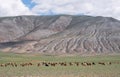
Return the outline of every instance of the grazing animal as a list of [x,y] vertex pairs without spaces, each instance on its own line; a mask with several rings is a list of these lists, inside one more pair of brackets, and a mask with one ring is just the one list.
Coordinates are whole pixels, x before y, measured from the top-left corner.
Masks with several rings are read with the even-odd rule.
[[50,65],[55,67],[56,65],[56,63],[50,63]]
[[15,67],[17,67],[17,65],[18,64],[14,63]]
[[31,63],[27,63],[32,66],[33,64],[30,62]]
[[74,64],[70,62],[69,61],[69,65],[72,66]]
[[105,63],[103,62],[98,62],[98,64],[105,65]]
[[83,66],[87,66],[87,64],[88,63],[84,62],[80,64]]
[[92,65],[95,65],[94,61],[93,63],[92,61]]
[[48,63],[44,62],[42,62],[42,66],[43,65],[48,67],[50,65]]
[[84,62],[80,64],[83,66],[91,66],[93,64],[91,63]]
[[2,67],[6,66],[4,64],[0,64],[1,68]]
[[67,66],[66,62],[63,62],[58,64],[62,65],[60,66]]
[[79,66],[79,62],[75,62],[76,66]]
[[49,66],[46,62],[45,65],[46,66],[48,67]]
[[41,64],[39,63],[37,64],[38,68]]
[[24,67],[25,65],[24,64],[20,64],[20,66]]
[[111,65],[113,63],[109,62],[108,61],[108,65]]
[[87,63],[87,66],[91,66],[93,64],[91,63]]

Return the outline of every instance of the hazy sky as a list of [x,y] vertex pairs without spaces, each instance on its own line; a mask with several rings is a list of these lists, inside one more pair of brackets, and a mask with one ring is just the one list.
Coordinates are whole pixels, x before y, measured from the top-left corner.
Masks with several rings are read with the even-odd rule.
[[120,19],[120,0],[0,0],[0,16],[9,16],[26,15],[49,15],[62,14],[79,15],[84,14],[84,15],[101,16],[113,17],[119,19]]

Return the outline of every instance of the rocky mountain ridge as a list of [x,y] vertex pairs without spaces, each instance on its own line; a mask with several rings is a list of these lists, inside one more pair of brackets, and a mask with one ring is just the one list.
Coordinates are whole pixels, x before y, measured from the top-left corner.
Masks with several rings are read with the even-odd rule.
[[102,54],[111,53],[120,53],[120,21],[110,17],[104,17],[96,16],[98,17],[86,16],[81,16],[61,15],[57,15],[55,16],[26,16],[6,17],[1,17],[0,20],[0,50],[6,52],[26,53],[46,53],[57,54],[68,53],[75,54],[73,53],[86,54],[99,54],[104,53]]

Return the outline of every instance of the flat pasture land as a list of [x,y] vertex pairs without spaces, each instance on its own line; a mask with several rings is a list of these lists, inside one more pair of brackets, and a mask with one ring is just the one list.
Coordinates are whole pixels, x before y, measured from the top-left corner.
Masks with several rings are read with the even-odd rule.
[[[6,53],[0,52],[0,77],[120,77],[120,57],[119,55],[103,56],[88,56],[84,57],[80,56],[58,56],[48,55],[30,54],[22,54]],[[6,63],[14,63],[18,66],[15,67],[15,66],[8,65],[10,66],[5,66]],[[94,63],[94,65],[83,65],[81,64],[86,62],[87,63]],[[32,63],[32,65],[21,66],[21,64],[25,64],[26,63]],[[50,63],[58,63],[54,66],[49,65],[49,64]],[[62,67],[59,63],[65,63],[67,65],[62,65]],[[42,65],[43,62],[48,64],[48,65]],[[76,62],[80,64],[77,66]],[[41,63],[39,67],[38,64],[38,63]],[[103,65],[98,63],[104,63]],[[70,64],[71,62],[71,66]]]

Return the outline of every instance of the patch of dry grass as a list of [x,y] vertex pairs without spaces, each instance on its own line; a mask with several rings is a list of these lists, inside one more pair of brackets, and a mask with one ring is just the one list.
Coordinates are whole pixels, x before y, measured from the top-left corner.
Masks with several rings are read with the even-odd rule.
[[118,56],[94,56],[88,57],[90,56],[86,57],[74,56],[64,56],[60,57],[59,55],[59,57],[55,56],[47,56],[35,55],[29,56],[29,54],[21,54],[5,53],[0,53],[0,63],[14,62],[18,64],[26,62],[31,62],[35,64],[33,66],[23,67],[20,66],[16,67],[10,67],[12,66],[4,67],[0,67],[0,77],[120,77],[120,64],[105,65],[105,66],[97,64],[97,65],[85,67],[83,66],[68,66],[64,67],[64,66],[47,67],[43,66],[37,67],[36,65],[37,63],[42,61],[51,62],[93,62],[97,63],[102,61],[103,62],[120,62],[120,58],[119,54]]

